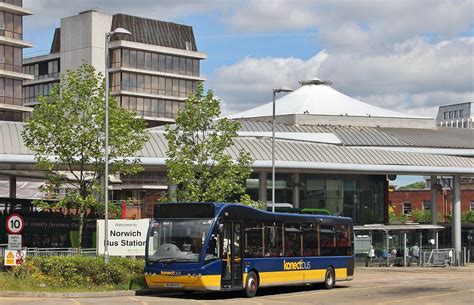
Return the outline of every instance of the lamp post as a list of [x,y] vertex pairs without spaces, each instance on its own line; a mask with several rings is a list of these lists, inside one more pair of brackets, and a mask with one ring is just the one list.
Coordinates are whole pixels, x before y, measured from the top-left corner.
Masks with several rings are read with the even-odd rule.
[[116,28],[114,31],[105,33],[105,148],[104,161],[105,165],[104,178],[104,194],[105,204],[104,227],[105,234],[104,237],[104,261],[107,265],[109,263],[108,242],[108,177],[109,155],[109,91],[109,66],[109,44],[110,38],[116,34],[132,35],[129,31],[123,28]]
[[272,126],[272,212],[275,212],[275,110],[276,98],[276,94],[282,92],[289,92],[293,91],[292,89],[286,86],[277,89],[273,89],[273,105]]

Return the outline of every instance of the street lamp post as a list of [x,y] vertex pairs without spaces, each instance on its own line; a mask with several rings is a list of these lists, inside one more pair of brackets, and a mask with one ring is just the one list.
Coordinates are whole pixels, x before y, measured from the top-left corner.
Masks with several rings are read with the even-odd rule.
[[292,89],[286,86],[277,89],[273,89],[273,105],[272,126],[272,212],[275,212],[275,117],[276,94],[282,92],[289,92],[293,91]]
[[105,165],[104,178],[104,198],[105,202],[104,229],[105,233],[104,238],[104,261],[107,265],[109,263],[108,242],[108,177],[109,155],[109,89],[109,48],[109,44],[110,38],[116,34],[132,35],[129,31],[123,28],[116,28],[114,31],[105,33],[105,148],[104,161]]

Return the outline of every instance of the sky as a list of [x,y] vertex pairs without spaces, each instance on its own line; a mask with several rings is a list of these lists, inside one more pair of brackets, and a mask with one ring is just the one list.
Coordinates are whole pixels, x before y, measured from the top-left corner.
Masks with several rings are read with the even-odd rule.
[[30,8],[35,14],[24,18],[24,40],[34,43],[34,48],[24,50],[25,57],[48,53],[55,28],[59,26],[60,18],[76,14],[84,10],[95,9],[110,13],[121,13],[192,25],[199,51],[207,54],[208,58],[201,63],[201,74],[207,79],[205,85],[221,99],[224,114],[240,112],[271,101],[272,89],[286,85],[297,89],[300,81],[316,77],[333,82],[333,88],[345,94],[371,104],[393,110],[420,115],[435,116],[438,105],[474,101],[474,1],[469,0],[307,0],[69,0],[24,0],[24,7]]

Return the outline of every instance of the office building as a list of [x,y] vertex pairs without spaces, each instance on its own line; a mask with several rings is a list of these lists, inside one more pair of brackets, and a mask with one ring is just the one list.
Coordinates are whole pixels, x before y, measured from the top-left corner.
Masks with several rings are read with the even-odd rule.
[[436,120],[438,126],[452,127],[457,128],[467,128],[474,129],[474,102],[465,102],[467,103],[462,103],[446,105],[440,106],[438,112]]
[[145,118],[149,126],[156,126],[174,122],[178,110],[184,106],[184,101],[197,87],[198,81],[205,81],[200,75],[200,60],[207,58],[205,54],[198,52],[192,27],[185,25],[120,14],[111,15],[91,10],[61,19],[61,27],[56,29],[49,54],[26,59],[23,62],[24,73],[34,75],[34,80],[24,83],[24,105],[32,107],[38,103],[38,96],[47,96],[55,83],[59,82],[59,73],[78,67],[84,60],[100,72],[104,72],[105,64],[105,33],[118,28],[124,28],[131,32],[133,36],[121,34],[113,36],[109,44],[110,91],[121,106],[132,111]]
[[0,121],[22,121],[25,116],[32,110],[23,106],[22,87],[22,81],[32,79],[32,77],[22,72],[22,54],[23,48],[29,48],[33,45],[23,40],[23,16],[32,15],[30,10],[23,8],[23,0],[4,0],[0,2]]

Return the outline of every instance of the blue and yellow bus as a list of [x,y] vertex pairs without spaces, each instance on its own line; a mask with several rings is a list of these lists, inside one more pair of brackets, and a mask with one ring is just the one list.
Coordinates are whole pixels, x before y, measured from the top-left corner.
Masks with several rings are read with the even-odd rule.
[[321,215],[272,213],[237,204],[215,203],[175,203],[157,205],[154,212],[154,218],[150,225],[146,249],[145,277],[148,287],[154,289],[174,289],[186,291],[210,291],[243,290],[246,296],[254,297],[259,287],[285,285],[298,285],[320,283],[326,288],[331,289],[337,281],[352,280],[354,272],[354,249],[353,224],[350,218]]

